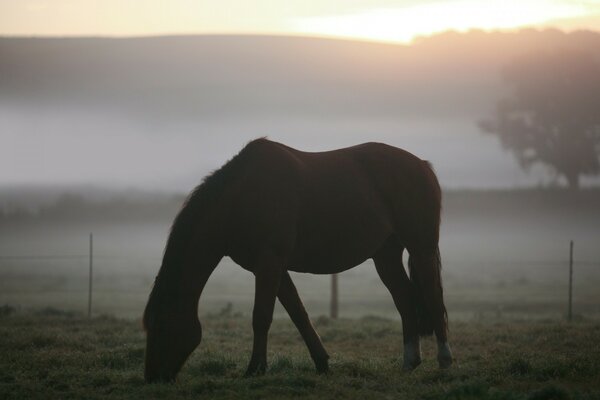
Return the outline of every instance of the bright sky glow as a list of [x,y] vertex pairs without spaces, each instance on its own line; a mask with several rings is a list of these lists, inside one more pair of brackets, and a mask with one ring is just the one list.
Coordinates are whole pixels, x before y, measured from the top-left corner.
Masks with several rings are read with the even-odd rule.
[[339,37],[363,38],[381,41],[408,42],[420,35],[428,35],[450,30],[465,31],[472,29],[494,30],[499,29],[509,29],[527,26],[539,25],[551,20],[587,16],[587,7],[580,3],[554,2],[539,0],[522,0],[518,1],[496,0],[489,1],[471,0],[460,0],[421,4],[399,8],[382,8],[351,14],[296,19],[294,26],[297,32],[308,32],[312,34]]
[[472,29],[495,30],[508,30],[524,27],[554,26],[568,30],[583,29],[600,30],[600,0],[284,0],[168,0],[0,0],[0,35],[39,36],[135,36],[177,34],[259,34],[323,36],[394,42],[408,42],[417,36],[425,36],[449,30],[466,31]]

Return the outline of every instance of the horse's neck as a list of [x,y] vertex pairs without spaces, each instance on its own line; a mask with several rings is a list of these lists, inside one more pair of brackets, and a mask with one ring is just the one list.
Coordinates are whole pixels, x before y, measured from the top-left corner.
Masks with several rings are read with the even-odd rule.
[[[195,215],[193,219],[194,227],[188,225],[187,231],[175,231],[177,227],[172,231],[156,284],[160,286],[159,291],[170,294],[175,302],[174,306],[186,306],[194,301],[195,307],[207,281],[224,254],[222,247],[223,241],[219,239],[219,235],[216,223],[216,216],[204,210],[201,215]],[[189,216],[184,222],[192,220]]]
[[156,300],[173,311],[185,315],[197,315],[198,311],[198,303],[202,292],[210,276],[216,267],[220,259],[213,258],[196,263],[185,262],[180,268],[175,268],[167,274],[159,274],[155,282],[155,286],[153,290],[156,294]]
[[217,253],[208,242],[195,245],[191,244],[185,253],[187,254],[181,261],[179,281],[182,289],[193,294],[198,299],[207,281],[221,259],[223,255]]

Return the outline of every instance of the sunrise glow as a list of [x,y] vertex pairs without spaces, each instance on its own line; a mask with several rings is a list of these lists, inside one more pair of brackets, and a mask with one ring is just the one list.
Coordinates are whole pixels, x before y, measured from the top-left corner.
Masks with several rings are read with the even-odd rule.
[[238,0],[216,1],[164,0],[76,0],[0,0],[0,36],[107,36],[111,37],[195,34],[222,34],[235,35],[244,34],[318,36],[406,43],[418,36],[426,36],[450,30],[464,32],[472,29],[491,30],[513,30],[525,27],[554,27],[568,31],[579,29],[600,30],[600,0],[369,0],[288,0],[255,0],[251,2]]
[[295,20],[293,26],[296,31],[315,35],[395,42],[409,42],[416,37],[429,35],[450,30],[459,31],[467,31],[473,29],[491,30],[508,29],[539,25],[549,21],[585,16],[588,10],[582,3],[554,2],[539,0],[526,0],[516,1],[496,0],[490,1],[464,0],[460,1],[425,3],[407,7],[374,9],[352,14],[310,17]]

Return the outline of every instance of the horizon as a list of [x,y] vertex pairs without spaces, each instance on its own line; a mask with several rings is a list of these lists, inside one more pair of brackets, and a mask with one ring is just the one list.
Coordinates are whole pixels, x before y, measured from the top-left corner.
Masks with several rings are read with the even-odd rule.
[[128,40],[162,38],[245,38],[272,38],[327,41],[338,42],[345,42],[386,46],[403,47],[412,47],[431,40],[452,36],[463,36],[482,35],[486,36],[505,35],[516,35],[530,33],[557,33],[565,35],[600,34],[600,23],[598,27],[590,28],[565,29],[554,26],[525,26],[514,29],[486,29],[474,28],[466,30],[450,29],[429,34],[417,35],[410,42],[389,41],[366,38],[345,36],[323,35],[307,33],[265,33],[208,32],[176,33],[157,33],[125,35],[119,34],[62,35],[46,34],[39,35],[35,34],[0,34],[0,39],[7,39],[72,40],[78,39],[87,40]]
[[600,29],[600,5],[587,1],[548,0],[502,1],[451,0],[447,1],[413,0],[406,2],[380,0],[366,4],[360,1],[344,1],[340,0],[289,2],[284,6],[269,0],[261,0],[250,5],[233,1],[216,4],[196,4],[192,7],[180,0],[172,1],[167,8],[157,1],[145,2],[143,9],[134,3],[111,0],[99,4],[86,0],[77,2],[40,0],[14,3],[0,0],[0,36],[55,37],[133,37],[173,35],[216,34],[284,35],[350,39],[407,44],[422,36],[429,36],[448,31],[465,32],[472,30],[497,31],[512,31],[525,28],[556,28],[567,31]]

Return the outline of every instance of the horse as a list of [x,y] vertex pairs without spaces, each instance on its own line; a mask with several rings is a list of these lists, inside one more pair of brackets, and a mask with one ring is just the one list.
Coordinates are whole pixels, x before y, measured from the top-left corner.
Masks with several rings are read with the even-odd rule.
[[[372,258],[378,275],[389,291],[402,320],[404,350],[403,369],[412,370],[421,363],[420,337],[436,333],[439,367],[446,368],[452,364],[452,355],[447,338],[447,314],[443,299],[440,255],[438,246],[441,206],[441,188],[430,164],[404,150],[381,143],[367,143],[326,152],[304,152],[264,138],[250,141],[236,156],[206,178],[191,192],[174,221],[167,241],[161,266],[152,289],[144,313],[143,322],[146,335],[145,382],[173,381],[186,360],[201,341],[202,329],[198,316],[198,301],[209,277],[224,256],[229,256],[236,264],[253,273],[255,280],[255,295],[252,315],[253,345],[245,376],[264,374],[267,367],[267,339],[276,299],[280,301],[303,338],[318,373],[327,372],[329,356],[311,322],[288,271],[316,274],[334,274],[350,269]],[[403,265],[402,256],[405,249],[409,252],[408,275]]]

